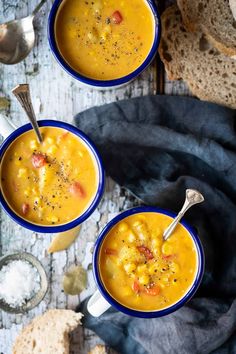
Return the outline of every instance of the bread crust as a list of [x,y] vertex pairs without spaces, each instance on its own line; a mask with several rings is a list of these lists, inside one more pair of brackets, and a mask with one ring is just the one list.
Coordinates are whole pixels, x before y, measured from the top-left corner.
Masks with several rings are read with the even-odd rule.
[[222,54],[209,43],[205,35],[201,32],[188,32],[185,28],[183,24],[180,12],[177,6],[173,5],[166,10],[161,17],[162,21],[162,36],[159,47],[160,56],[164,64],[169,80],[176,80],[182,79],[186,81],[192,93],[201,99],[213,102],[230,107],[236,108],[236,61]]
[[80,319],[84,316],[80,313],[76,313],[71,310],[65,310],[53,309],[45,312],[43,315],[35,317],[27,326],[22,329],[15,341],[12,352],[14,354],[54,354],[52,353],[61,354],[69,354],[69,333],[75,329],[81,323]]
[[[233,17],[233,13],[230,8],[230,4],[224,3],[225,12],[227,13],[228,23],[228,30],[224,35],[223,33],[221,24],[220,19],[219,9],[217,9],[217,3],[215,6],[215,13],[209,13],[209,11],[205,10],[203,3],[207,0],[177,0],[178,6],[181,12],[181,13],[185,27],[190,31],[194,32],[197,31],[201,31],[206,35],[208,39],[212,44],[215,47],[221,52],[226,55],[232,57],[236,55],[236,42],[233,41],[231,37],[233,36],[236,38],[235,18]],[[236,6],[235,4],[236,0],[230,0],[234,5],[231,6]],[[212,17],[210,21],[206,21],[206,18],[210,18],[211,15]],[[201,11],[199,11],[200,5],[202,5]],[[214,20],[214,25],[210,22]],[[220,3],[221,0],[216,0]]]

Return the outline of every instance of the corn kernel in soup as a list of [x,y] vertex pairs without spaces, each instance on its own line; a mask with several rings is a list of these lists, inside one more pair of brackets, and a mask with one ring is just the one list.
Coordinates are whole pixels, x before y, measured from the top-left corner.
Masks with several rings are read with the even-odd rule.
[[49,127],[42,127],[40,130],[43,136],[43,143],[39,144],[35,137],[35,133],[31,130],[21,135],[9,146],[4,155],[1,164],[1,191],[10,207],[20,216],[33,223],[44,225],[56,225],[66,223],[80,216],[91,203],[96,193],[98,184],[97,175],[97,168],[94,158],[82,140],[73,134],[61,128]]
[[[194,242],[186,229],[180,223],[177,227],[173,234],[167,241],[163,241],[163,233],[172,220],[171,218],[163,214],[147,212],[143,213],[135,214],[126,218],[111,229],[104,240],[101,247],[99,259],[99,267],[102,281],[105,287],[112,297],[120,303],[129,308],[142,311],[151,311],[163,309],[169,307],[180,300],[187,292],[195,280],[198,262],[196,248]],[[130,239],[130,232],[135,237]]]
[[125,76],[137,69],[145,60],[152,46],[154,39],[154,18],[150,9],[145,0],[131,0],[127,1],[119,0],[98,0],[88,1],[80,0],[76,1],[72,0],[64,0],[60,6],[55,23],[55,32],[57,45],[62,56],[67,63],[76,71],[90,78],[102,80],[107,80],[114,79]]

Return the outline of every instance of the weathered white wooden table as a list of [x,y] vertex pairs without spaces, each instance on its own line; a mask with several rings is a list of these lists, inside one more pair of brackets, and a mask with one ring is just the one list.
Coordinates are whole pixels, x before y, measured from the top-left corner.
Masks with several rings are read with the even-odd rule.
[[[47,19],[53,0],[49,0],[37,16],[35,24],[38,34],[36,44],[33,50],[26,60],[17,65],[7,66],[0,64],[0,101],[2,96],[9,101],[9,106],[4,110],[0,108],[0,113],[5,114],[18,126],[23,125],[27,120],[19,105],[11,93],[11,89],[20,83],[30,83],[32,97],[39,119],[51,118],[66,121],[72,123],[75,114],[95,105],[100,105],[114,101],[139,96],[157,93],[159,73],[157,69],[157,60],[137,79],[127,86],[116,90],[104,91],[81,88],[77,81],[64,72],[56,62],[50,51],[47,39]],[[119,212],[138,203],[129,193],[118,186],[112,180],[107,179],[105,195],[98,208],[90,218],[83,224],[81,232],[76,242],[66,251],[49,255],[46,250],[53,236],[45,234],[36,234],[24,229],[16,224],[1,210],[0,219],[0,254],[5,254],[14,251],[26,251],[35,255],[43,264],[46,270],[50,284],[48,292],[45,298],[38,307],[24,315],[14,315],[0,312],[0,354],[10,354],[13,341],[20,329],[34,317],[49,308],[61,308],[74,309],[79,302],[94,290],[95,286],[91,276],[88,288],[80,297],[74,296],[67,296],[62,292],[61,282],[64,271],[72,264],[76,264],[83,261],[87,242],[94,241],[106,222]],[[16,18],[24,17],[32,11],[38,2],[37,0],[0,0],[0,23]],[[71,353],[86,353],[96,344],[102,341],[90,331],[81,327],[73,334],[71,349]],[[164,90],[165,94],[185,94],[189,93],[183,82],[171,82],[165,80]]]

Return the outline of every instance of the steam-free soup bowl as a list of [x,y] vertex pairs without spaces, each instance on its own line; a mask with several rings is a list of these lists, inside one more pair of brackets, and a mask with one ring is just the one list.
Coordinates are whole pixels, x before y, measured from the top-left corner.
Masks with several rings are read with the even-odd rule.
[[[39,127],[54,127],[61,128],[73,134],[81,139],[94,158],[98,176],[98,184],[96,192],[93,199],[84,212],[75,219],[62,224],[54,225],[39,225],[31,222],[18,215],[8,204],[1,190],[0,191],[0,203],[7,214],[16,222],[20,225],[35,232],[46,233],[58,233],[73,229],[83,222],[91,215],[98,205],[104,191],[105,175],[101,159],[99,154],[93,142],[80,130],[74,126],[64,122],[52,120],[42,120],[38,122]],[[18,128],[13,127],[5,118],[1,118],[1,134],[5,139],[0,147],[0,164],[5,153],[13,141],[26,132],[33,129],[32,128],[31,124],[26,124]]]
[[108,89],[117,88],[124,85],[128,83],[134,79],[142,72],[147,68],[154,58],[158,48],[161,36],[161,22],[159,13],[154,1],[150,0],[145,0],[147,4],[151,11],[154,21],[154,36],[152,45],[148,54],[145,60],[132,72],[122,77],[116,79],[108,80],[99,80],[87,77],[73,69],[64,59],[61,54],[56,41],[55,28],[55,23],[59,8],[63,0],[55,0],[53,4],[49,15],[48,26],[48,38],[51,50],[53,54],[58,62],[66,72],[76,79],[82,84],[93,88],[102,89]]
[[[154,318],[167,315],[181,308],[185,303],[191,299],[197,290],[201,282],[204,271],[204,253],[202,245],[198,236],[194,229],[183,220],[180,223],[187,231],[194,243],[197,255],[197,266],[196,275],[192,284],[188,291],[183,296],[181,299],[172,305],[163,309],[154,311],[145,311],[135,310],[127,307],[115,300],[115,298],[110,295],[103,284],[99,269],[99,260],[101,247],[104,240],[112,228],[125,218],[129,216],[141,213],[156,213],[165,215],[173,218],[177,215],[173,212],[155,207],[143,206],[145,207],[136,207],[123,212],[115,217],[107,224],[98,237],[97,242],[96,240],[93,256],[93,273],[98,289],[89,300],[87,306],[88,310],[94,317],[98,317],[101,315],[111,306],[128,315],[144,318]],[[119,288],[119,283],[117,285]]]

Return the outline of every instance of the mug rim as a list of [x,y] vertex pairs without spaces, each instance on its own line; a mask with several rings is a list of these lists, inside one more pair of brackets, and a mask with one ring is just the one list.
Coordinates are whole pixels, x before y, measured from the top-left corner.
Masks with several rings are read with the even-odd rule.
[[[26,220],[19,215],[10,207],[5,199],[0,188],[0,203],[7,214],[16,222],[20,225],[30,230],[35,232],[46,233],[58,233],[66,231],[74,228],[79,225],[87,219],[94,211],[98,205],[102,197],[104,191],[105,183],[105,173],[101,157],[96,147],[89,137],[78,128],[68,123],[54,120],[39,120],[38,123],[39,127],[44,127],[49,126],[56,127],[64,129],[81,138],[95,159],[98,171],[98,184],[96,193],[92,201],[89,205],[87,209],[78,217],[67,223],[62,224],[53,226],[36,224]],[[27,131],[32,130],[32,125],[29,123],[27,123],[13,131],[3,142],[0,147],[0,164],[3,157],[7,149],[14,140]]]
[[198,258],[198,269],[194,280],[191,286],[181,299],[172,305],[164,309],[147,311],[136,310],[127,307],[123,305],[110,295],[103,284],[100,274],[98,264],[100,251],[102,243],[109,231],[119,222],[131,215],[148,212],[152,212],[166,215],[173,218],[177,216],[177,213],[157,207],[147,206],[138,206],[140,207],[135,207],[122,212],[112,219],[103,229],[99,235],[94,246],[93,261],[93,272],[97,287],[101,294],[111,306],[112,306],[117,310],[131,316],[142,318],[155,318],[167,315],[182,307],[185,303],[191,299],[196,292],[202,280],[205,267],[205,259],[203,247],[199,238],[199,237],[192,227],[183,219],[179,223],[187,230],[195,244]]
[[50,11],[48,19],[48,27],[47,31],[48,35],[48,39],[51,50],[55,58],[62,68],[70,75],[77,80],[86,85],[93,86],[99,88],[107,88],[118,87],[127,83],[131,81],[139,75],[143,71],[147,68],[153,59],[157,52],[158,47],[160,42],[161,34],[161,20],[159,12],[157,7],[153,0],[145,0],[151,11],[154,19],[154,34],[153,43],[147,56],[143,62],[131,73],[120,78],[108,80],[101,80],[89,78],[73,69],[70,65],[66,62],[61,54],[56,42],[54,27],[56,16],[60,6],[63,0],[55,0]]

